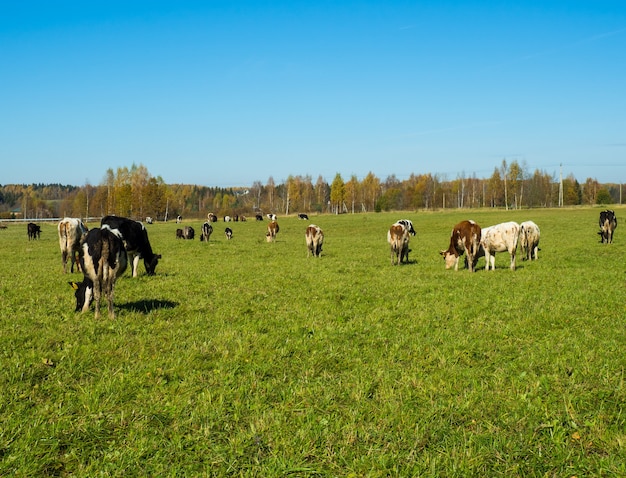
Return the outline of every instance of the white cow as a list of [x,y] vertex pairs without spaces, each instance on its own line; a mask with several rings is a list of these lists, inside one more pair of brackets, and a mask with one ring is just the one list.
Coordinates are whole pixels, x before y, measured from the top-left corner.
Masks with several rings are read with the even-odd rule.
[[71,263],[71,272],[74,273],[74,265],[76,264],[79,271],[81,271],[79,257],[81,250],[81,238],[89,231],[81,219],[65,217],[58,224],[59,245],[62,253],[63,271],[67,274],[67,262],[69,256]]
[[485,270],[495,270],[495,253],[508,251],[511,258],[510,269],[515,271],[516,265],[516,253],[520,227],[518,223],[511,221],[483,228],[481,234],[480,249],[477,257],[484,255],[486,260]]
[[520,234],[519,238],[522,255],[522,260],[538,260],[538,255],[540,235],[540,230],[537,224],[532,221],[525,221],[520,224]]

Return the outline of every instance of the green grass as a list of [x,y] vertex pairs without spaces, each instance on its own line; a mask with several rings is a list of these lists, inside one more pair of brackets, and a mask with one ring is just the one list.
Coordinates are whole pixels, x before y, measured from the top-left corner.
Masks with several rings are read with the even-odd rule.
[[[55,224],[42,224],[41,241],[28,241],[23,223],[0,231],[0,476],[504,476],[626,476],[625,353],[626,336],[625,241],[619,226],[612,245],[601,245],[596,233],[599,208],[559,210],[457,211],[311,217],[326,233],[322,258],[307,258],[304,237],[306,222],[282,217],[276,244],[265,243],[266,222],[233,223],[234,239],[227,241],[219,222],[209,244],[175,239],[176,223],[148,225],[152,248],[163,255],[155,277],[125,275],[116,282],[116,319],[74,313],[74,296],[67,282],[80,274],[63,274]],[[477,273],[446,271],[438,251],[447,247],[452,225],[468,217],[485,226],[508,220],[535,220],[542,232],[538,262],[519,262],[517,271],[508,270],[508,254],[496,255],[496,271],[485,272],[482,258]],[[416,227],[409,264],[392,267],[385,233],[392,221],[411,217]],[[186,222],[198,231],[202,221]]]

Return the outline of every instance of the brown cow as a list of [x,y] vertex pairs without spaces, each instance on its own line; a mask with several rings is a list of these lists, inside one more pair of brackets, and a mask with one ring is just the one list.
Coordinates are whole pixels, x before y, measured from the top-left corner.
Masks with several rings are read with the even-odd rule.
[[390,228],[388,232],[387,237],[391,250],[391,265],[401,264],[405,259],[408,263],[409,243],[409,229],[403,224],[399,222],[395,222]]
[[272,220],[268,225],[268,230],[266,234],[266,238],[267,242],[274,242],[276,238],[276,235],[279,231],[279,227],[278,223],[274,220]]
[[450,242],[448,249],[439,252],[444,257],[446,270],[454,266],[454,270],[458,270],[459,257],[467,251],[467,261],[469,270],[473,272],[475,268],[476,257],[479,251],[481,236],[481,229],[479,225],[471,220],[466,220],[455,225],[451,233]]
[[320,257],[324,238],[324,234],[321,228],[316,225],[312,224],[306,228],[305,236],[307,247],[307,256],[308,258],[311,254],[315,257]]

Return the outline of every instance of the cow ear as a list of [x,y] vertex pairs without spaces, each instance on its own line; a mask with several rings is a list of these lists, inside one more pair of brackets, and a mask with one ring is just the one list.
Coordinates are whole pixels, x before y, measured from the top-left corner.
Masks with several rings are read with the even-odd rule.
[[73,288],[71,289],[78,290],[79,288],[79,287],[78,283],[71,281],[67,283]]
[[444,256],[446,251],[442,250],[438,253],[442,256]]

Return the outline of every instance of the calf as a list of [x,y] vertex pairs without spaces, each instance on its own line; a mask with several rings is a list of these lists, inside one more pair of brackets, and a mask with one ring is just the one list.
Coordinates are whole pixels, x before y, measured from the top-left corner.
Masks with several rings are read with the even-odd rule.
[[32,238],[32,240],[39,239],[40,237],[41,231],[40,226],[31,222],[27,224],[27,230],[29,242]]
[[95,228],[88,232],[82,242],[82,249],[81,260],[84,279],[81,283],[69,282],[75,291],[76,305],[76,311],[87,311],[93,299],[95,303],[95,319],[100,318],[100,300],[103,292],[106,296],[108,304],[108,313],[110,318],[114,318],[113,298],[116,279],[126,270],[128,260],[126,251],[123,242],[120,237],[108,228]]
[[539,247],[538,248],[540,237],[540,230],[537,224],[532,221],[525,221],[520,224],[520,230],[519,241],[522,254],[522,260],[537,260]]
[[510,266],[511,271],[516,269],[516,254],[520,228],[519,224],[515,222],[507,222],[487,227],[482,229],[481,234],[480,247],[476,259],[484,255],[486,261],[485,270],[495,270],[495,252],[501,252],[508,251],[511,259]]
[[268,225],[267,233],[266,234],[266,238],[267,242],[274,242],[276,238],[276,236],[279,231],[279,226],[276,220],[272,220]]
[[447,250],[440,251],[440,254],[444,257],[446,270],[454,267],[454,271],[458,270],[459,257],[467,252],[468,269],[473,272],[475,267],[476,256],[479,250],[481,237],[481,229],[479,225],[471,220],[466,220],[455,225],[451,233],[449,246]]
[[601,243],[613,243],[613,233],[617,226],[617,219],[613,210],[607,210],[609,209],[600,212],[599,225],[601,230],[597,233],[601,236]]
[[186,239],[193,240],[195,236],[195,231],[193,227],[189,226],[185,226],[183,229],[183,238]]
[[233,233],[232,229],[230,227],[226,227],[225,229],[225,233],[227,240],[228,240],[232,239]]
[[298,213],[298,218],[302,220],[309,220],[309,218],[307,214],[301,213],[299,215]]
[[408,263],[409,243],[409,230],[404,224],[397,222],[392,225],[388,231],[387,236],[388,243],[390,244],[391,258],[391,265],[400,265],[405,259]]
[[200,241],[203,241],[208,242],[211,235],[213,231],[213,228],[209,222],[207,220],[202,226],[202,231],[200,237]]
[[89,231],[80,218],[70,218],[66,217],[59,222],[58,227],[59,243],[62,254],[63,272],[67,273],[66,267],[69,255],[71,263],[70,269],[73,274],[75,263],[79,272],[80,266],[81,238]]
[[122,239],[130,260],[132,276],[137,278],[139,259],[143,259],[145,268],[148,275],[154,275],[158,261],[162,256],[154,253],[149,242],[147,230],[141,222],[118,216],[104,216],[101,221],[101,227],[107,227],[118,234]]
[[305,237],[307,248],[307,256],[308,258],[311,254],[315,257],[320,257],[324,238],[324,234],[321,228],[316,225],[312,224],[306,228]]

